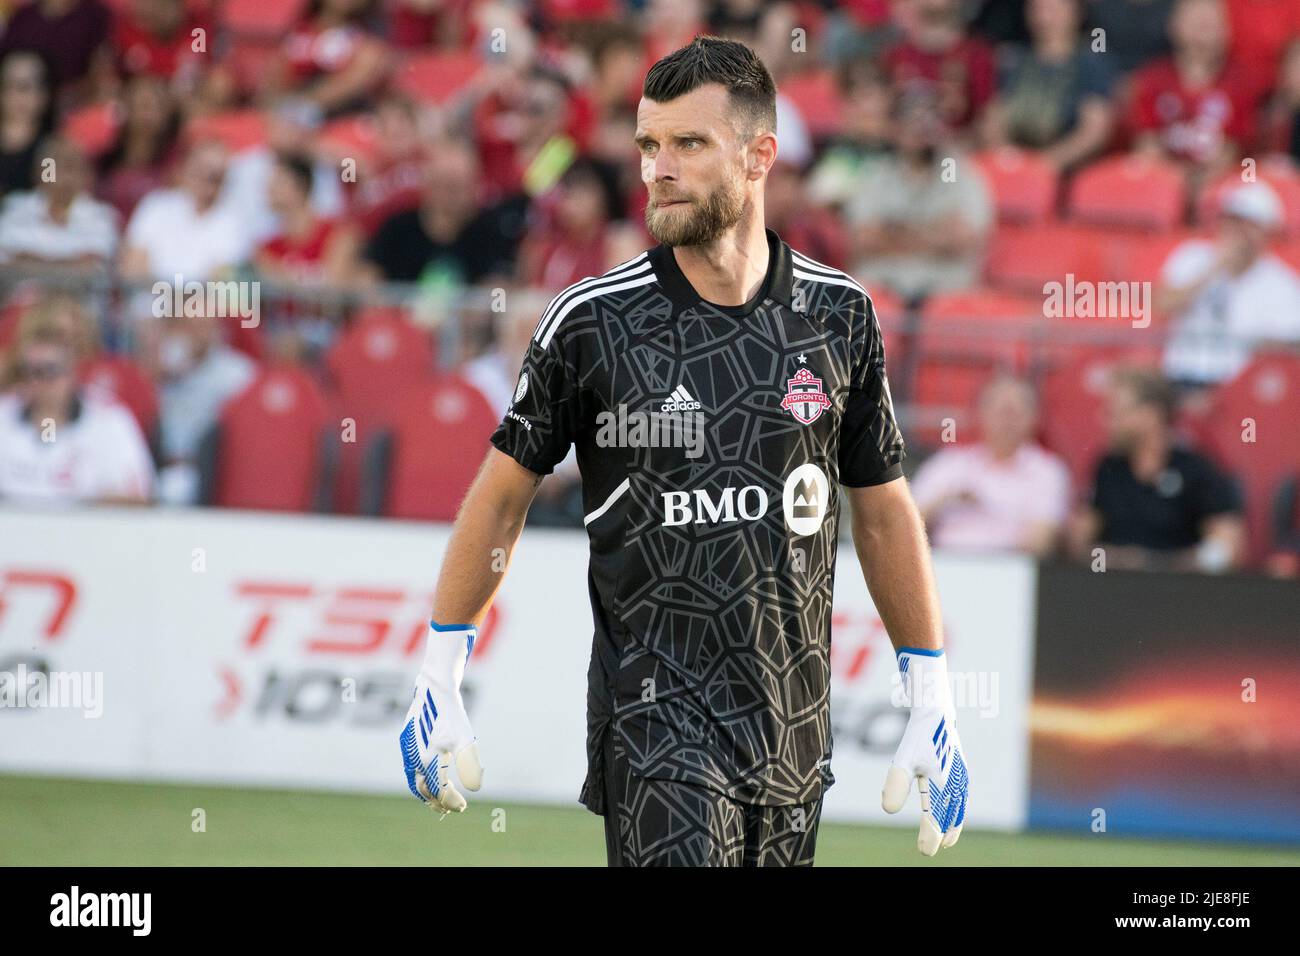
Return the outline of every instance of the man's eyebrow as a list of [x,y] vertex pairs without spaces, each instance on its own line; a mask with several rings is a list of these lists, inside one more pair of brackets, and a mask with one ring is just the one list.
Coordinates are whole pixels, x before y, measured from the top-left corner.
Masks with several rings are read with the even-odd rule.
[[[710,141],[711,137],[706,133],[697,131],[687,130],[669,134],[666,139],[678,141],[692,139],[706,141]],[[638,144],[649,141],[658,141],[656,137],[648,133],[641,132],[634,135],[634,142]]]

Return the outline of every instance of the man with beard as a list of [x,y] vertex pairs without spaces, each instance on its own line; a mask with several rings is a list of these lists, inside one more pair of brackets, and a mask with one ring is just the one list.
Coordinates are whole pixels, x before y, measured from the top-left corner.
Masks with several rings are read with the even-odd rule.
[[[702,36],[655,64],[645,78],[635,137],[648,194],[646,226],[660,245],[556,295],[539,319],[509,408],[457,519],[438,581],[426,654],[401,742],[408,785],[416,796],[443,811],[465,809],[448,771],[454,761],[463,786],[478,790],[483,770],[459,688],[478,631],[501,580],[492,562],[514,546],[538,483],[576,445],[591,554],[588,581],[595,626],[588,690],[588,774],[579,799],[604,819],[610,865],[810,865],[824,790],[832,784],[829,700],[831,603],[840,498],[849,498],[856,552],[905,677],[894,697],[911,711],[883,791],[885,810],[899,811],[915,777],[923,810],[918,847],[929,856],[956,842],[965,817],[968,781],[946,669],[939,609],[922,523],[900,471],[904,450],[887,383],[880,332],[869,296],[853,278],[795,252],[764,225],[764,188],[777,154],[774,81],[753,52],[737,42]],[[651,442],[637,429],[608,428],[611,414],[624,422],[632,416],[693,416],[703,441]]]
[[1178,443],[1174,425],[1178,407],[1177,392],[1158,371],[1144,368],[1120,368],[1113,374],[1106,397],[1106,420],[1110,450],[1097,464],[1090,499],[1074,518],[1071,534],[1073,552],[1080,561],[1096,561],[1095,546],[1104,546],[1107,566],[1127,569],[1194,570],[1215,573],[1230,570],[1240,562],[1246,538],[1238,487],[1206,457]]

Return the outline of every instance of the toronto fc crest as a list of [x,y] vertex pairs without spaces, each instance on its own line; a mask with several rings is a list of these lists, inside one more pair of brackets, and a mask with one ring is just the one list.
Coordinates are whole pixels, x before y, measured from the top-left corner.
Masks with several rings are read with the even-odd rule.
[[807,368],[802,368],[787,382],[788,390],[781,403],[782,407],[787,410],[802,424],[809,425],[816,421],[830,404],[830,400],[822,389],[822,379],[815,377]]

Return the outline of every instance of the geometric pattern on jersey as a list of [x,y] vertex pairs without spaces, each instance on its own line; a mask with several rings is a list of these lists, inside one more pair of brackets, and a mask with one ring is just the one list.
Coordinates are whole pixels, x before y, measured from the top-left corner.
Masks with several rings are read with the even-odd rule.
[[706,787],[637,776],[628,764],[625,753],[615,739],[606,771],[607,803],[605,830],[608,865],[621,867],[702,866],[728,867],[813,866],[822,800],[794,806],[757,806],[740,803]]
[[[549,473],[574,445],[580,472],[591,553],[588,579],[594,626],[588,697],[588,776],[580,799],[602,813],[603,742],[616,725],[632,771],[640,777],[693,783],[747,804],[778,806],[812,802],[830,785],[829,641],[841,485],[865,486],[897,478],[904,452],[888,389],[880,332],[868,294],[849,276],[795,252],[769,229],[769,268],[761,287],[744,306],[722,307],[701,300],[679,268],[671,249],[660,246],[560,292],[542,314],[523,363],[516,400],[491,439],[496,447],[539,475]],[[688,400],[700,429],[691,440],[684,416],[676,440],[655,443],[634,421],[666,421],[661,408]]]

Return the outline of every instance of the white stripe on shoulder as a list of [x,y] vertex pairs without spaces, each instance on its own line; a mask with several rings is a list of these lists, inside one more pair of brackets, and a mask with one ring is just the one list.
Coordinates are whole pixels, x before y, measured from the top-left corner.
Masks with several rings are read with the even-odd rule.
[[550,333],[546,332],[549,322],[576,300],[581,293],[636,275],[646,274],[651,267],[647,257],[649,252],[643,252],[632,259],[613,268],[599,277],[587,277],[567,287],[554,297],[543,313],[534,332],[534,338],[549,341]]
[[636,271],[642,271],[643,265],[648,265],[647,258],[649,252],[643,252],[632,259],[618,265],[598,277],[586,277],[567,287],[557,294],[547,306],[535,330],[534,337],[537,338],[548,320],[577,292],[590,287],[596,283]]
[[792,249],[793,268],[795,277],[811,281],[817,281],[856,289],[869,298],[869,294],[863,286],[846,273],[842,271],[811,259]]
[[651,284],[657,281],[657,277],[647,262],[647,271],[630,275],[622,281],[617,281],[613,284],[598,284],[588,287],[571,297],[563,307],[556,310],[545,329],[540,331],[539,345],[544,349],[548,347],[551,339],[569,313],[583,302],[611,293]]

